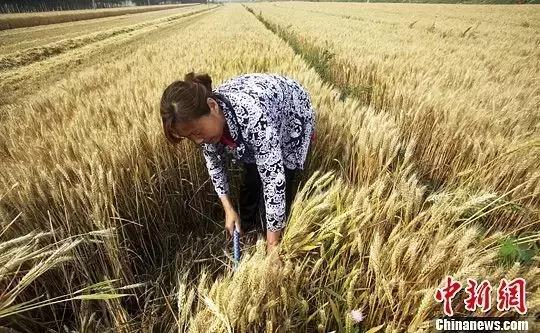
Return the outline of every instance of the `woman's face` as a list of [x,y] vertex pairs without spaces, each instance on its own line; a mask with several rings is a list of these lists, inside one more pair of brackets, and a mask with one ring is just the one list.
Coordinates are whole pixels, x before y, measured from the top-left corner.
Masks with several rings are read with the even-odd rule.
[[225,119],[222,112],[214,99],[208,98],[207,100],[210,110],[209,114],[188,122],[177,122],[174,126],[176,133],[181,137],[187,138],[199,145],[205,143],[218,143],[222,135]]

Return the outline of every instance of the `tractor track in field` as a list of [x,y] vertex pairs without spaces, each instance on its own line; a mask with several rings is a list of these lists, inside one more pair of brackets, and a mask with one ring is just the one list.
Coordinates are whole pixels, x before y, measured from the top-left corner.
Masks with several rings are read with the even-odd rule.
[[[117,61],[136,51],[141,43],[153,43],[158,36],[178,33],[178,29],[184,29],[218,10],[222,6],[217,6],[186,15],[153,29],[138,34],[128,33],[86,45],[38,62],[33,63],[15,70],[11,70],[4,73],[0,72],[0,114],[0,118],[11,109],[18,107],[20,103],[40,93],[42,89],[48,87],[72,73],[97,64],[105,64]],[[33,86],[33,95],[27,95],[28,89],[23,89],[22,86]]]
[[[351,66],[351,64],[345,64],[337,60],[334,54],[330,52],[322,45],[317,45],[315,42],[305,38],[289,28],[273,22],[263,16],[261,12],[255,13],[254,9],[244,5],[244,8],[253,15],[270,31],[287,43],[293,50],[297,54],[303,58],[305,62],[318,73],[322,81],[332,86],[339,92],[341,102],[347,98],[351,98],[359,101],[361,105],[372,107],[377,113],[382,112],[383,101],[373,96],[373,86],[376,85],[374,78],[365,85],[360,85],[352,84],[346,80],[339,80],[333,73],[335,68],[341,68],[344,66]],[[436,182],[428,176],[422,173],[418,173],[419,179],[422,185],[426,187],[426,195],[436,192],[442,184]],[[408,140],[401,135],[401,139],[408,145]],[[418,172],[418,167],[415,162],[415,170]],[[382,90],[386,90],[386,86],[383,84]],[[405,155],[404,149],[399,155]],[[382,94],[380,98],[384,98],[384,94]]]
[[[318,73],[322,81],[328,84],[338,91],[340,95],[339,99],[343,101],[347,98],[352,98],[360,102],[361,105],[370,106],[378,113],[383,111],[381,105],[383,105],[383,101],[373,97],[373,86],[377,83],[373,80],[365,86],[355,85],[347,81],[338,80],[333,74],[334,68],[340,68],[346,65],[351,65],[341,63],[335,59],[335,55],[322,46],[301,36],[294,31],[271,21],[263,16],[260,10],[258,15],[253,9],[245,5],[242,6],[249,12],[270,31],[280,38],[290,46],[296,54],[302,57],[306,63]],[[426,187],[426,196],[436,192],[443,184],[437,182],[433,179],[419,170],[416,161],[414,167],[419,179],[420,184]],[[401,139],[408,145],[409,141],[400,134]],[[402,150],[399,155],[404,155],[406,151]],[[386,86],[383,86],[383,90],[386,90]],[[393,169],[392,165],[388,168]]]
[[374,80],[372,80],[365,85],[352,84],[347,81],[340,80],[333,75],[334,69],[346,66],[351,66],[351,64],[345,64],[336,59],[336,55],[323,46],[301,36],[294,31],[271,21],[263,16],[261,12],[258,14],[250,7],[243,5],[246,10],[256,17],[267,29],[280,38],[290,46],[296,54],[302,57],[307,64],[317,72],[322,80],[336,89],[340,94],[341,102],[347,98],[353,98],[359,101],[362,105],[371,106],[379,113],[381,110],[382,101],[377,100],[373,95],[373,90]]

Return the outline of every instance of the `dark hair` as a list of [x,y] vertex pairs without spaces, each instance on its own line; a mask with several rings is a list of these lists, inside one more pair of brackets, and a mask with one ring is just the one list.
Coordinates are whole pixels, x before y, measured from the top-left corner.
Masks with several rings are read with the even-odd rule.
[[164,90],[160,104],[160,109],[165,135],[169,142],[173,143],[177,143],[182,140],[173,136],[174,131],[173,127],[174,123],[195,120],[210,113],[210,109],[207,103],[207,97],[215,98],[212,89],[212,78],[207,74],[197,74],[190,72],[184,76],[184,81],[178,80],[173,82]]

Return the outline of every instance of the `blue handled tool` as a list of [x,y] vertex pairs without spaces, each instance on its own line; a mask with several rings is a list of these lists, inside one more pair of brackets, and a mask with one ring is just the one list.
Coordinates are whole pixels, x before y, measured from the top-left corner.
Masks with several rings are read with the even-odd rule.
[[240,246],[239,231],[235,225],[235,228],[233,234],[233,264],[234,262],[233,270],[236,270],[238,266],[240,259]]

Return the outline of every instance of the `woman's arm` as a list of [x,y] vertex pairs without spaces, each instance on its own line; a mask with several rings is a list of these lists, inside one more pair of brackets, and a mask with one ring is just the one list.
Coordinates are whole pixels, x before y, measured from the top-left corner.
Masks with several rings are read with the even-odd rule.
[[267,253],[269,253],[273,251],[279,242],[279,241],[281,238],[281,230],[275,231],[273,231],[267,230]]
[[235,227],[239,231],[241,236],[243,234],[243,230],[241,224],[240,218],[233,206],[228,195],[226,194],[219,197],[223,205],[224,210],[225,214],[225,228],[228,232],[227,236],[233,236]]
[[203,144],[203,155],[205,159],[207,168],[215,190],[219,197],[221,197],[229,194],[229,187],[227,173],[225,166],[225,150],[222,144]]
[[227,212],[232,210],[235,211],[229,196],[228,194],[223,194],[225,195],[219,196],[219,197],[222,203],[224,210]]
[[210,144],[205,144],[203,147],[203,154],[206,161],[206,165],[216,192],[221,200],[225,214],[225,227],[229,236],[233,236],[234,228],[241,230],[241,223],[240,218],[235,209],[229,197],[229,187],[226,168],[225,167],[225,150],[223,145],[219,144],[214,145]]
[[276,130],[262,111],[258,121],[250,131],[249,139],[253,147],[257,167],[263,187],[263,191],[266,211],[267,231],[267,243],[268,249],[272,249],[279,242],[281,235],[281,230],[284,228],[286,220],[285,202],[285,193],[286,189],[284,164],[281,149],[280,138]]

